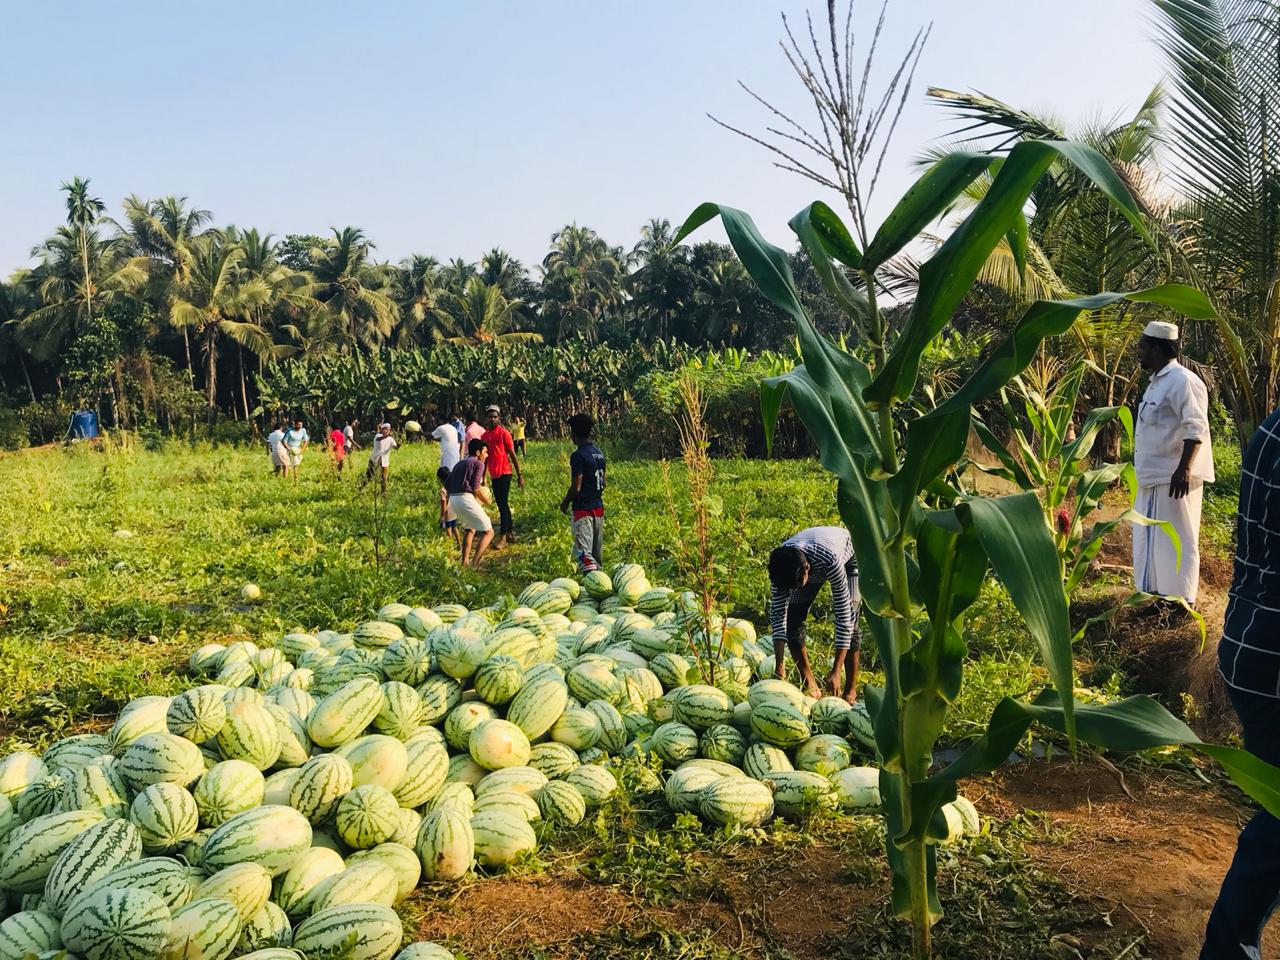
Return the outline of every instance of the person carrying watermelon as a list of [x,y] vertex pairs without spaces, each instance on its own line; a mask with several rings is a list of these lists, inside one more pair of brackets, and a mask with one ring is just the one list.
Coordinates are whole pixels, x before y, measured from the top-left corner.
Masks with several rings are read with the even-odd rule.
[[856,685],[859,669],[860,635],[857,616],[860,602],[857,565],[849,533],[843,527],[822,526],[809,528],[794,535],[772,551],[768,564],[771,592],[769,607],[777,678],[785,677],[785,653],[789,649],[798,666],[807,695],[817,698],[823,695],[812,673],[806,648],[806,619],[818,592],[824,584],[830,583],[835,631],[835,643],[832,667],[825,680],[825,693],[841,697],[850,704],[856,702]]

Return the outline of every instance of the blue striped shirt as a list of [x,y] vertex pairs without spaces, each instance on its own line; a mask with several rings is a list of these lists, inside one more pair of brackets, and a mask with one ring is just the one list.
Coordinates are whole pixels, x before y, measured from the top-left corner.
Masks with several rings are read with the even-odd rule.
[[[808,528],[796,534],[784,542],[783,546],[797,547],[803,552],[810,566],[808,583],[805,588],[815,592],[824,583],[829,583],[831,588],[833,617],[835,621],[835,647],[848,648],[856,630],[856,612],[852,607],[846,566],[851,565],[857,571],[850,534],[842,527],[826,526]],[[783,589],[774,585],[771,590],[770,611],[772,635],[775,642],[787,640],[787,608],[800,591]]]
[[1241,487],[1238,507],[1234,572],[1218,653],[1220,670],[1228,686],[1265,697],[1280,698],[1280,410],[1275,411],[1257,428],[1247,447],[1241,467]]

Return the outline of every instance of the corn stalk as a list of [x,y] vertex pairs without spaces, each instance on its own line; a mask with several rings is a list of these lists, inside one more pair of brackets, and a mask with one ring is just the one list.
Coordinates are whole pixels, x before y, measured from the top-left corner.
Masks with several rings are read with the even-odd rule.
[[[764,240],[748,214],[710,202],[695,209],[677,235],[677,242],[718,216],[744,266],[764,294],[795,321],[803,364],[761,387],[767,434],[786,394],[820,450],[821,464],[837,478],[837,506],[854,542],[867,621],[885,674],[885,686],[865,690],[875,729],[894,912],[909,921],[916,960],[932,957],[931,929],[942,912],[937,895],[935,845],[947,832],[941,806],[955,798],[957,779],[1002,764],[1033,721],[1063,732],[1073,750],[1077,741],[1126,752],[1182,743],[1216,757],[1233,780],[1271,812],[1280,814],[1280,770],[1241,750],[1202,743],[1188,727],[1147,696],[1100,706],[1075,703],[1068,602],[1057,548],[1035,492],[988,498],[966,495],[951,481],[970,432],[973,404],[998,391],[1030,364],[1044,339],[1067,332],[1079,314],[1125,300],[1160,304],[1201,319],[1214,312],[1202,292],[1172,283],[1144,290],[1031,302],[1006,338],[987,352],[970,376],[925,414],[915,416],[910,400],[925,349],[944,329],[998,242],[1007,242],[1025,271],[1026,225],[1023,209],[1035,185],[1056,159],[1073,164],[1147,237],[1137,206],[1105,158],[1086,146],[1064,141],[1029,141],[1002,155],[958,151],[940,158],[912,185],[861,251],[834,211],[818,201],[789,222],[826,289],[851,313],[877,312],[878,271],[945,211],[969,184],[990,170],[994,175],[985,195],[920,270],[917,297],[897,338],[874,369],[817,332],[800,300],[785,252]],[[932,755],[949,707],[961,691],[965,654],[963,619],[989,572],[1000,579],[1036,642],[1052,683],[1031,702],[1001,701],[986,731],[951,765],[935,771]]]

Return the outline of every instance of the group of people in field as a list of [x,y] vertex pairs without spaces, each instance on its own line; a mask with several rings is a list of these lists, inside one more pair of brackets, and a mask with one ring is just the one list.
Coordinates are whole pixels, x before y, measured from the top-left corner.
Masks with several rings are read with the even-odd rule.
[[[526,454],[526,423],[518,416],[507,426],[497,403],[485,408],[483,427],[473,413],[465,422],[460,414],[444,420],[429,434],[439,447],[438,488],[439,528],[458,546],[463,567],[477,566],[491,546],[502,547],[517,540],[510,500],[512,483],[524,490],[526,482],[519,459]],[[599,568],[602,563],[606,457],[592,440],[596,422],[589,414],[581,413],[571,416],[567,422],[574,448],[570,456],[570,482],[559,507],[562,513],[571,514],[575,562],[584,573]],[[276,422],[266,440],[274,475],[297,480],[300,466],[311,440],[302,420]],[[390,423],[383,422],[372,439],[366,471],[359,482],[362,486],[377,477],[385,493],[392,451],[399,446]],[[348,458],[361,446],[357,439],[358,420],[330,427],[322,442],[336,471],[341,474]],[[495,506],[498,516],[497,541],[493,523],[485,507]]]

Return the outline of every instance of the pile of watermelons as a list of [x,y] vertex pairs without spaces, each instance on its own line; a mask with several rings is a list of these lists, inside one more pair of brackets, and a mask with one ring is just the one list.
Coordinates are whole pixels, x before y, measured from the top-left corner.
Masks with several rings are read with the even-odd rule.
[[[660,793],[671,808],[729,828],[759,825],[775,815],[800,819],[821,811],[875,814],[880,808],[879,771],[870,764],[875,749],[866,709],[831,696],[814,700],[774,674],[771,640],[758,640],[752,623],[706,614],[695,595],[652,586],[639,565],[621,564],[606,572],[531,584],[518,598],[473,611],[451,603],[430,608],[391,604],[350,632],[293,632],[266,646],[245,640],[203,646],[190,656],[190,671],[204,682],[175,697],[144,697],[127,704],[107,734],[83,734],[58,741],[41,755],[19,751],[0,760],[0,885],[6,909],[0,928],[0,960],[51,959],[64,952],[84,960],[223,960],[237,955],[259,960],[431,960],[452,955],[437,944],[402,946],[403,930],[393,906],[423,881],[452,883],[476,868],[502,869],[537,848],[542,822],[576,824],[616,792],[620,758],[645,758],[626,765],[629,790]],[[961,798],[945,809],[952,838],[981,828],[973,805]]]

